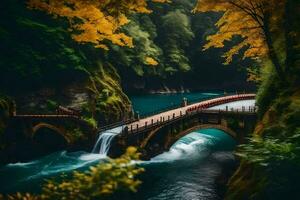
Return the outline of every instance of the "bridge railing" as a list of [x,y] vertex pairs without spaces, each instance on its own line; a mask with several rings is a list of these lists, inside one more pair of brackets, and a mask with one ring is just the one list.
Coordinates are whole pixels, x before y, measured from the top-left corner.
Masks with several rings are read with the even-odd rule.
[[133,123],[139,120],[135,119],[128,119],[130,120],[125,120],[121,121],[111,124],[105,126],[101,126],[98,130],[98,132],[101,132],[112,129],[122,126],[123,126],[127,124]]
[[181,120],[188,117],[187,115],[183,115],[181,116],[177,116],[170,118],[169,118],[165,120],[161,120],[153,121],[153,123],[152,123],[148,125],[148,124],[144,126],[140,127],[135,125],[136,126],[131,125],[128,127],[127,125],[127,131],[125,127],[124,132],[122,133],[131,134],[144,131],[154,129],[152,128],[158,127],[162,125],[165,125],[169,123],[173,123],[177,121]]
[[67,115],[59,114],[61,115],[53,114],[54,115],[48,114],[31,114],[33,115],[27,114],[16,114],[10,117],[15,118],[59,118],[57,119],[62,118],[67,118],[71,119],[69,118],[76,119],[80,119],[82,118],[76,115]]
[[[139,119],[128,119],[130,120],[125,120],[121,121],[111,124],[105,126],[101,126],[98,130],[98,132],[102,132],[108,130],[122,126],[123,126],[139,121]],[[162,109],[164,110],[150,112],[146,114],[139,116],[142,118],[146,118],[150,116],[157,115],[165,112],[171,110],[177,109],[183,107],[180,105],[173,105]],[[174,120],[178,118],[179,119],[183,119],[181,118],[186,116],[183,114],[179,116],[173,115],[168,119],[164,120],[164,117],[162,122],[160,121],[154,121],[150,124],[148,126],[148,124],[142,127],[138,127],[139,130],[144,127],[149,128],[153,128],[153,126],[160,125],[163,123],[172,119]],[[211,99],[224,97],[233,96],[232,94],[227,94],[229,95],[221,95],[217,97],[215,95],[214,98],[210,97],[204,98],[197,98],[201,100],[197,100],[195,98],[194,101],[189,103],[191,104],[190,105],[195,103],[195,102],[211,100]],[[132,130],[133,130],[137,127],[133,127]]]
[[[85,122],[85,120],[79,116],[75,115],[71,115],[57,114],[53,115],[49,114],[48,115],[42,114],[17,114],[12,116],[13,119],[61,119],[71,119],[73,120]],[[100,132],[101,132],[121,126],[132,123],[138,121],[135,119],[131,119],[129,120],[125,120],[121,121],[111,124],[105,126],[101,126],[98,130]]]
[[132,134],[140,132],[142,132],[153,129],[154,128],[159,127],[163,125],[167,125],[184,119],[189,117],[194,116],[198,114],[241,114],[245,115],[250,114],[252,115],[256,113],[257,109],[257,107],[255,106],[250,106],[252,107],[237,109],[233,109],[223,110],[219,109],[217,110],[213,110],[209,109],[201,110],[200,109],[194,112],[191,112],[184,115],[178,116],[173,115],[173,117],[168,118],[165,120],[159,120],[152,123],[148,125],[148,124],[143,125],[145,126],[140,127],[137,125],[131,125],[124,130],[124,133],[128,134]]
[[[251,99],[256,96],[253,94],[242,94],[240,95],[233,95],[226,97],[221,97],[213,100],[209,102],[202,102],[202,104],[199,104],[191,107],[187,109],[187,112],[192,112],[196,110],[201,110],[209,108],[223,104],[230,103],[236,101],[246,100]],[[226,107],[226,110],[228,110],[228,107]],[[241,108],[244,109],[246,108]]]

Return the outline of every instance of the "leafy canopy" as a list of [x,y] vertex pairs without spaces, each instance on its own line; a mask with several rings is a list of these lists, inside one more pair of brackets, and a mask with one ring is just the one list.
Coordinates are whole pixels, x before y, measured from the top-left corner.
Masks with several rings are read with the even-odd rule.
[[[234,55],[239,54],[243,49],[243,58],[251,58],[257,60],[267,57],[270,49],[266,40],[270,36],[266,34],[272,30],[266,25],[270,25],[280,19],[280,17],[283,13],[281,7],[284,7],[285,0],[280,1],[276,0],[199,0],[194,12],[221,12],[223,15],[216,24],[218,31],[207,38],[208,42],[204,48],[205,50],[212,47],[217,48],[223,48],[228,41],[235,41],[235,36],[241,37],[241,40],[224,54],[225,60],[226,58],[225,64],[231,63]],[[269,16],[276,9],[276,15]]]
[[[73,39],[80,43],[92,43],[95,47],[108,50],[108,47],[105,43],[105,41],[110,41],[114,44],[121,46],[133,47],[132,38],[120,31],[120,28],[129,22],[128,18],[126,16],[129,12],[148,13],[152,11],[148,9],[146,0],[70,0],[28,0],[28,4],[29,8],[41,10],[57,17],[65,17],[69,22]],[[151,0],[154,2],[163,3],[169,0]]]

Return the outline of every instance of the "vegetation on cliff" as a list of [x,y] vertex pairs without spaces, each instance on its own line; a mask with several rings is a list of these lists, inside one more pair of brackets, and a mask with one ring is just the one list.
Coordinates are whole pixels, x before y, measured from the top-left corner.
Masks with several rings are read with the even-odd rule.
[[[115,68],[104,60],[100,50],[95,50],[94,47],[87,45],[80,45],[73,41],[69,33],[66,29],[67,24],[65,20],[54,20],[42,13],[34,12],[28,9],[24,1],[13,0],[15,1],[5,1],[2,3],[5,8],[1,14],[1,26],[0,37],[3,42],[0,48],[2,52],[0,62],[1,66],[0,81],[0,88],[1,92],[12,96],[16,101],[18,111],[24,113],[54,113],[58,105],[72,107],[81,110],[90,106],[90,113],[85,112],[87,118],[96,116],[100,126],[107,122],[104,119],[115,121],[121,120],[122,113],[126,113],[130,112],[130,103],[127,97],[122,91],[120,84],[121,80]],[[95,104],[96,107],[91,110],[91,105],[85,105],[94,101],[102,101],[104,105]],[[102,90],[109,90],[107,98],[100,98]],[[104,68],[101,65],[111,66]],[[112,109],[106,109],[112,105]]]
[[[122,120],[131,114],[131,104],[127,96],[122,92],[121,79],[115,67],[105,60],[103,51],[95,48],[91,44],[82,45],[73,40],[67,28],[69,23],[64,19],[55,19],[41,12],[30,10],[27,6],[26,1],[14,0],[6,0],[1,2],[0,25],[0,38],[1,42],[0,49],[0,93],[10,97],[10,103],[15,102],[17,114],[56,114],[58,106],[68,107],[79,112],[90,127],[86,128],[77,123],[65,122],[64,127],[59,130],[71,141],[70,149],[86,149],[93,145],[93,140],[96,136],[96,128],[106,124]],[[49,148],[58,138],[49,144],[47,143],[35,144],[34,131],[8,120],[12,113],[7,114],[7,98],[1,97],[0,137],[1,149],[0,153],[1,163],[29,160],[38,152],[50,152],[58,148]],[[52,124],[48,124],[46,128],[42,128],[38,130],[41,135],[58,129]],[[13,157],[5,155],[17,154]],[[37,145],[39,150],[33,150]]]
[[227,63],[231,62],[234,55],[241,52],[245,57],[251,57],[257,60],[257,66],[261,67],[258,74],[260,82],[257,103],[259,107],[259,121],[253,136],[248,143],[241,146],[237,154],[241,159],[241,165],[229,183],[229,188],[226,199],[278,199],[299,197],[299,169],[300,159],[299,154],[300,100],[299,85],[300,75],[299,51],[300,37],[299,16],[300,2],[295,0],[275,1],[256,0],[252,1],[201,1],[195,10],[204,12],[211,11],[221,11],[225,13],[217,24],[219,28],[218,32],[208,38],[209,42],[205,47],[223,47],[226,40],[233,40],[235,35],[241,38],[239,42],[224,55]]
[[83,112],[88,118],[93,119],[97,122],[104,122],[108,124],[116,122],[116,119],[121,120],[129,119],[132,115],[131,105],[130,101],[126,95],[122,90],[120,85],[121,79],[115,68],[109,63],[105,64],[105,67],[102,63],[98,63],[98,68],[90,77],[87,86],[91,97],[89,101],[83,105]]

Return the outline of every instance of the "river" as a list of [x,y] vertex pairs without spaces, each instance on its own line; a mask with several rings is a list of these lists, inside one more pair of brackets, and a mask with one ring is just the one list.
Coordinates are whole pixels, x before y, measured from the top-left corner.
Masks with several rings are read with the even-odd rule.
[[[225,133],[219,130],[213,129],[206,129],[193,132],[182,138],[173,145],[170,150],[153,158],[149,161],[140,162],[140,165],[145,168],[145,172],[141,177],[143,183],[138,192],[121,199],[140,200],[211,200],[221,199],[217,186],[216,181],[224,169],[234,164],[235,160],[232,152],[236,145],[235,141]],[[82,152],[58,152],[27,163],[21,163],[9,164],[0,168],[0,193],[7,193],[19,191],[23,192],[28,191],[38,191],[45,178],[57,177],[62,173],[67,173],[76,170],[85,170],[99,162],[103,162],[106,158],[105,154],[109,144],[110,137],[104,137],[98,141],[98,145],[102,143],[106,145],[105,147],[95,145],[94,153]],[[156,95],[136,96],[131,98],[135,110],[139,110],[143,115],[153,111],[161,110],[171,105],[179,104],[184,94],[173,94],[171,95]],[[217,96],[221,93],[192,93],[185,96],[191,98],[198,99]]]

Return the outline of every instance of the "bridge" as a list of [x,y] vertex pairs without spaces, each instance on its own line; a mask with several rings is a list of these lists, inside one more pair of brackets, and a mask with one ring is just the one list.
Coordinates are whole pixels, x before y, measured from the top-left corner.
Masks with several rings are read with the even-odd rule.
[[12,120],[17,122],[23,124],[23,128],[25,123],[27,127],[31,127],[31,131],[25,133],[30,137],[34,137],[37,132],[41,128],[46,128],[51,129],[65,138],[68,143],[72,142],[68,139],[68,137],[66,131],[66,127],[63,127],[68,123],[86,124],[86,122],[80,118],[81,117],[75,115],[57,114],[14,114],[11,118]]
[[[27,155],[41,156],[56,151],[65,149],[70,150],[84,150],[89,151],[95,140],[95,137],[97,130],[89,124],[77,114],[71,113],[56,112],[55,114],[24,114],[14,111],[10,117],[9,122],[4,134],[8,145],[13,146],[16,152],[20,149],[25,148],[27,152],[25,158],[26,161]],[[18,158],[19,153],[14,156]],[[20,156],[21,161],[24,158]],[[31,156],[27,158],[31,159]]]
[[[68,150],[72,151],[81,150],[90,151],[96,139],[97,130],[79,115],[79,113],[70,109],[61,108],[56,111],[56,113],[50,114],[25,114],[16,112],[16,106],[14,106],[14,110],[10,113],[11,115],[7,120],[7,125],[3,134],[3,137],[7,146],[6,150],[1,152],[0,157],[0,164],[5,163],[29,160],[33,158],[49,154],[59,150]],[[15,155],[13,156],[5,156],[7,155]]]
[[[144,159],[148,159],[160,153],[169,149],[178,139],[195,130],[207,128],[214,128],[222,130],[241,143],[246,133],[250,132],[253,128],[256,122],[256,108],[254,105],[255,94],[239,94],[237,95],[231,95],[203,101],[189,105],[185,105],[139,119],[132,119],[103,127],[98,130],[93,129],[86,121],[81,118],[78,112],[62,108],[55,114],[19,114],[13,113],[8,130],[8,139],[13,144],[19,141],[27,141],[29,146],[38,146],[41,152],[48,149],[56,150],[60,149],[79,150],[89,150],[96,140],[96,132],[109,133],[117,127],[121,127],[121,132],[115,133],[115,137],[111,144],[110,156],[117,156],[123,153],[128,146],[134,146],[139,147]],[[232,108],[231,103],[249,100],[253,102],[248,105],[238,108]]]
[[[240,94],[236,95],[225,96],[200,102],[189,105],[185,105],[181,107],[133,121],[124,124],[122,131],[114,140],[111,149],[109,153],[112,156],[117,156],[123,152],[128,146],[137,146],[143,154],[143,159],[148,159],[167,150],[180,138],[196,130],[210,128],[215,128],[224,131],[240,143],[242,142],[246,134],[252,131],[256,123],[256,113],[257,109],[254,104],[255,94]],[[246,102],[249,104],[239,107],[233,108],[229,105],[236,102]]]

